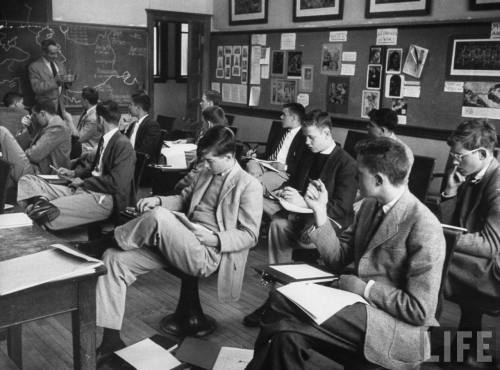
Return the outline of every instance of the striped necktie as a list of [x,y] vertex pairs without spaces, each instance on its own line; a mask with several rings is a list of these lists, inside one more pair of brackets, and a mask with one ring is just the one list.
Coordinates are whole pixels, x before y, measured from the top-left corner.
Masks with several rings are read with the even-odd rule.
[[283,146],[284,142],[286,138],[290,132],[290,129],[287,129],[284,133],[279,142],[274,152],[269,156],[268,160],[273,161],[275,161],[277,158],[280,151]]

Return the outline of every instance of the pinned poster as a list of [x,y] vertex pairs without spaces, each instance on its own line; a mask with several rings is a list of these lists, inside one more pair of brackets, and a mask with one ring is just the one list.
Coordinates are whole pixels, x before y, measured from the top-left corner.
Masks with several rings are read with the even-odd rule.
[[462,81],[445,81],[444,90],[444,92],[448,92],[463,93],[464,86],[464,82]]
[[398,33],[398,29],[396,28],[386,28],[382,29],[377,29],[377,33],[376,44],[379,45],[396,45],[397,43]]
[[250,84],[252,84],[259,85],[261,77],[260,76],[260,68],[261,50],[261,46],[255,45],[256,46],[252,46],[251,54],[250,69]]
[[211,90],[212,90],[216,91],[220,93],[221,92],[220,87],[220,83],[218,82],[211,82]]
[[251,37],[251,44],[254,45],[259,45],[266,46],[267,36],[266,34],[252,34]]
[[250,93],[249,106],[259,106],[260,100],[260,94],[261,90],[260,86],[252,86],[250,90]]
[[342,54],[342,61],[345,62],[355,62],[357,59],[357,52],[350,52],[344,51]]
[[347,31],[331,31],[329,34],[329,42],[346,42],[347,40]]
[[280,49],[283,50],[294,50],[296,47],[296,33],[282,33],[281,36]]
[[308,106],[309,104],[309,94],[303,93],[301,93],[297,95],[297,97],[296,102],[302,105],[304,108]]

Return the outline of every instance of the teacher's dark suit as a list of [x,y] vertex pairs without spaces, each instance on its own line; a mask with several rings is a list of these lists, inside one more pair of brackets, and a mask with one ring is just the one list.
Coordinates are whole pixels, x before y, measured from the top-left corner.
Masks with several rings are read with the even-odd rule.
[[[151,158],[151,160],[155,161],[158,154],[156,151],[158,145],[158,141],[160,137],[160,128],[159,124],[148,115],[144,119],[141,123],[138,130],[136,135],[134,149],[136,152],[140,152],[148,154]],[[132,124],[126,131],[126,136],[130,139],[134,128]]]

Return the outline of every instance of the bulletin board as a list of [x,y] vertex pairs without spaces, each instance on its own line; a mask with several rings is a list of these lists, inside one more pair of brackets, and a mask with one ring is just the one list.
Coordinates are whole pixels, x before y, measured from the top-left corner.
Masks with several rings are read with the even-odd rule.
[[[313,65],[313,88],[309,95],[309,103],[307,110],[314,109],[329,110],[334,120],[347,122],[353,127],[364,127],[367,118],[361,117],[362,92],[367,89],[367,70],[370,54],[370,47],[376,45],[377,29],[386,27],[359,27],[340,29],[332,29],[282,30],[258,31],[267,35],[266,47],[270,47],[271,51],[280,50],[281,33],[296,32],[296,43],[294,51],[302,52],[302,65]],[[490,37],[491,21],[463,23],[433,23],[398,27],[397,41],[395,45],[383,46],[383,60],[386,57],[387,48],[401,48],[403,53],[401,66],[402,70],[411,44],[429,50],[420,77],[416,78],[402,73],[407,82],[420,82],[420,97],[406,97],[407,108],[406,123],[407,130],[420,128],[440,130],[453,130],[459,123],[467,118],[462,117],[463,92],[444,92],[445,81],[468,81],[487,82],[489,87],[500,82],[500,76],[477,77],[448,76],[451,57],[452,40],[461,37],[486,39]],[[331,41],[335,44],[341,44],[342,52],[356,53],[356,61],[346,63],[355,65],[355,74],[351,76],[338,75],[332,76],[322,74],[320,70],[322,62],[322,49],[324,44],[328,44],[330,31],[343,31],[347,31],[347,40],[343,42]],[[215,74],[218,45],[243,44],[247,42],[251,51],[250,38],[251,32],[212,33],[211,60],[211,82],[223,82],[227,80],[217,79]],[[260,80],[261,93],[258,107],[250,107],[246,104],[227,104],[228,111],[235,107],[246,108],[249,115],[262,113],[270,115],[281,110],[281,105],[271,103],[272,81],[273,75],[268,78]],[[348,87],[348,98],[343,107],[328,106],[328,91],[332,79],[346,82]],[[380,95],[380,107],[392,108],[393,98],[385,98],[386,66],[383,61]],[[489,121],[500,131],[500,105],[497,117],[490,117]],[[244,109],[237,109],[237,113],[245,115]],[[250,82],[247,86],[250,92]]]

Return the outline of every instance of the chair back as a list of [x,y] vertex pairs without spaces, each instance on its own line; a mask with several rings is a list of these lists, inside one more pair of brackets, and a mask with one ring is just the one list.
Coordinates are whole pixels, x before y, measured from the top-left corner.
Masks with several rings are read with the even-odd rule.
[[0,159],[0,214],[4,213],[4,208],[7,195],[7,184],[12,166],[11,163],[6,161],[2,159]]
[[136,163],[134,175],[134,182],[136,187],[136,191],[139,188],[144,170],[145,167],[149,161],[150,157],[148,154],[141,152],[136,152]]
[[160,131],[160,135],[158,140],[157,147],[155,151],[155,158],[153,159],[155,163],[158,163],[160,159],[161,151],[165,140],[167,140],[169,134],[167,130],[161,129]]
[[409,177],[408,185],[410,192],[414,194],[420,201],[424,202],[430,185],[433,177],[433,173],[436,161],[435,158],[428,157],[415,155],[414,157],[414,161]]
[[350,130],[348,132],[345,140],[343,149],[354,158],[356,158],[355,145],[358,141],[364,140],[369,138],[369,136],[366,132],[362,132]]
[[177,118],[161,115],[157,115],[157,121],[160,126],[161,129],[170,132],[172,131],[173,125],[176,119]]

